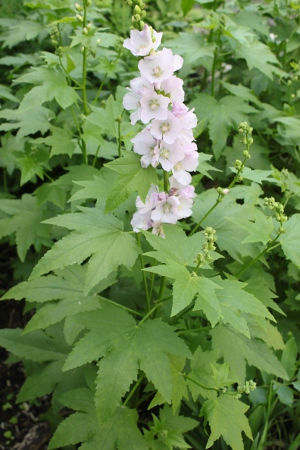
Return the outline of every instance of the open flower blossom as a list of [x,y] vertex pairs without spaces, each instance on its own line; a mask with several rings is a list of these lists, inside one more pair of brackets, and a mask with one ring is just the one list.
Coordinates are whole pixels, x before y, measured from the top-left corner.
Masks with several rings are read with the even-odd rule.
[[152,50],[156,50],[159,46],[161,42],[162,34],[157,32],[145,24],[143,31],[133,30],[131,31],[131,35],[130,39],[125,39],[123,46],[128,49],[136,56],[145,56],[149,54]]
[[138,195],[136,202],[137,211],[133,216],[131,223],[134,231],[145,230],[152,228],[153,233],[164,237],[163,227],[164,223],[175,224],[179,220],[190,216],[192,212],[193,199],[196,195],[194,187],[190,185],[192,178],[190,172],[196,171],[198,164],[198,153],[192,130],[197,124],[197,119],[193,109],[189,110],[184,103],[183,81],[173,74],[182,67],[183,59],[178,55],[174,55],[171,49],[164,48],[160,51],[156,51],[161,42],[162,34],[145,25],[143,31],[131,30],[130,39],[124,40],[124,47],[128,49],[136,56],[144,57],[139,61],[140,76],[131,81],[129,92],[124,96],[123,103],[125,109],[131,111],[130,118],[132,125],[139,121],[147,126],[133,138],[133,151],[141,156],[141,167],[146,168],[150,165],[155,168],[160,167],[166,172],[172,173],[169,179],[170,187],[169,192],[160,192],[157,186],[152,185],[144,203]]

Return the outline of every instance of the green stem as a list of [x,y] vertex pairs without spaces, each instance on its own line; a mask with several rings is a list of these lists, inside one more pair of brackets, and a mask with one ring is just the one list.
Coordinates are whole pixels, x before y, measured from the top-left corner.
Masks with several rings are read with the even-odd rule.
[[144,377],[144,375],[141,375],[140,377],[133,387],[129,393],[127,397],[123,403],[123,406],[126,406],[129,401],[130,400],[137,389],[142,381]]
[[4,166],[3,171],[3,182],[4,192],[6,193],[8,192],[7,185],[7,176],[6,169]]
[[208,390],[210,390],[214,391],[219,392],[219,390],[215,388],[212,388],[205,386],[193,379],[183,373],[180,374],[186,379],[192,382],[197,385],[203,389]]
[[164,191],[167,192],[169,191],[169,187],[168,172],[164,170]]
[[[82,84],[81,88],[82,92],[83,110],[85,116],[87,116],[89,111],[88,112],[87,95],[86,85],[87,77],[87,49],[85,46],[83,49],[82,71]],[[81,140],[82,144],[81,150],[82,148],[83,163],[88,165],[86,146],[85,140]],[[83,30],[86,26],[87,18],[87,6],[85,1],[83,1],[83,20],[82,24]]]
[[155,303],[162,303],[169,300],[173,298],[172,294],[171,296],[169,296],[160,300],[155,300]]
[[[227,189],[231,189],[236,183],[238,180],[240,175],[243,171],[245,164],[248,158],[246,157],[243,158],[242,164],[240,168],[237,172],[234,178],[230,184],[227,188]],[[247,150],[248,152],[250,147],[248,144],[247,146]]]
[[252,260],[245,266],[239,271],[235,274],[235,277],[238,277],[243,273],[257,261],[266,253],[268,252],[281,234],[280,231],[276,236],[267,246],[257,257]]
[[187,330],[178,331],[177,333],[178,335],[187,334],[194,332],[206,330],[207,328],[207,330],[211,330],[211,327],[209,326],[205,327],[201,327]]
[[118,121],[118,157],[120,158],[122,156],[121,147],[121,123],[122,122]]
[[182,317],[188,312],[193,309],[194,305],[194,302],[191,303],[191,304],[179,313],[172,319],[174,320],[171,320],[171,324],[174,324]]
[[138,325],[140,325],[147,320],[149,316],[151,316],[152,313],[162,305],[160,304],[158,304],[154,306],[143,318],[139,323]]
[[43,174],[47,179],[53,183],[54,183],[54,181],[52,177],[50,176],[45,172],[43,172]]
[[94,106],[97,101],[101,93],[105,82],[107,77],[107,73],[105,73],[105,74],[99,88],[95,98],[92,104],[93,104]]
[[71,84],[73,83],[77,85],[80,89],[82,89],[82,85],[79,83],[73,78],[71,76],[66,70],[64,66],[63,65],[62,60],[60,55],[59,57],[60,65],[63,71],[71,83]]
[[164,293],[166,281],[166,277],[164,275],[161,279],[160,289],[159,292],[157,301],[160,301],[162,298]]
[[191,231],[189,235],[190,236],[192,236],[197,230],[204,221],[211,213],[217,206],[221,201],[222,196],[219,194],[217,199],[215,203],[209,210],[195,226]]
[[104,297],[100,297],[101,299],[102,300],[103,300],[114,305],[126,310],[138,316],[143,317],[143,314],[125,306],[111,300]]
[[[141,254],[140,253],[139,258],[141,266],[142,273],[145,290],[148,311],[150,311],[150,299],[147,281],[146,274],[147,273],[143,270],[145,266],[144,265],[143,255]],[[141,250],[142,250],[141,242],[141,238],[140,233],[136,233],[138,244]]]
[[100,149],[100,145],[98,145],[93,161],[92,166],[95,167],[98,155]]

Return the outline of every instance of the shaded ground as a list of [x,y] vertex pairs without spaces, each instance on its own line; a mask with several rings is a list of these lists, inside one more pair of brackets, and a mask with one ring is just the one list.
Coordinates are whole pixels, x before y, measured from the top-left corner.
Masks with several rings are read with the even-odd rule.
[[[39,422],[39,416],[47,410],[49,406],[49,397],[42,398],[34,404],[25,402],[21,404],[16,404],[16,398],[25,378],[22,363],[4,364],[9,354],[2,348],[0,348],[0,450],[47,450],[46,444],[50,438],[51,432],[48,424]],[[0,304],[0,329],[7,328],[11,328],[24,327],[27,318],[22,316],[23,306],[23,302],[9,301],[2,301]],[[3,281],[3,271],[1,277]],[[1,282],[1,288],[3,287]]]

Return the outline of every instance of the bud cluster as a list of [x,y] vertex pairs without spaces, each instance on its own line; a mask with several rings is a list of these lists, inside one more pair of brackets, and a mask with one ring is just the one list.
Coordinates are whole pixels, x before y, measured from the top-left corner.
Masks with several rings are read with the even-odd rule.
[[[247,122],[241,122],[239,125],[238,130],[239,134],[243,136],[241,140],[241,142],[249,147],[253,142],[252,134],[253,128],[249,126]],[[250,156],[251,155],[247,156],[250,157]]]
[[236,400],[237,399],[241,398],[242,394],[244,393],[248,395],[253,391],[256,389],[256,382],[255,382],[252,380],[248,381],[247,380],[243,386],[238,385],[240,386],[237,387],[237,393],[235,396]]
[[145,25],[142,19],[146,16],[145,5],[142,0],[127,0],[127,4],[131,6],[133,6],[133,13],[132,19],[133,27],[139,30],[140,31],[142,31]]
[[198,253],[196,257],[196,262],[198,263],[198,267],[200,267],[206,264],[206,263],[210,263],[212,260],[211,256],[209,255],[209,251],[214,251],[216,248],[214,244],[217,240],[216,231],[211,227],[207,227],[204,231],[205,240],[202,245],[202,253]]
[[[274,211],[274,217],[276,221],[282,224],[283,222],[287,221],[287,217],[284,213],[284,206],[280,203],[275,201],[274,197],[269,197],[271,198],[266,197],[265,199],[264,197],[264,204],[269,210]],[[282,231],[279,229],[280,232],[284,232]]]

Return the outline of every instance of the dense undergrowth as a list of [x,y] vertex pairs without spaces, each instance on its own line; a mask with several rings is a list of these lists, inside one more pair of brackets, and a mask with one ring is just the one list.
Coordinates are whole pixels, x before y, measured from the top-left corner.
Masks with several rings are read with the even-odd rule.
[[[0,264],[13,272],[14,280],[1,277],[2,299],[27,300],[24,312],[33,311],[25,329],[1,329],[0,344],[10,352],[9,363],[23,361],[27,378],[18,396],[18,402],[29,402],[50,393],[53,401],[47,415],[54,432],[48,448],[102,450],[205,448],[242,450],[299,449],[300,377],[298,354],[300,346],[300,151],[300,73],[299,24],[300,4],[299,0],[249,1],[170,0],[166,1],[83,0],[79,5],[70,0],[2,1],[0,8],[0,102],[1,147],[0,152],[0,242],[4,250]],[[162,48],[174,66],[171,75],[183,80],[185,110],[181,87],[168,91],[166,77],[157,83],[143,79],[143,87],[137,90],[130,81],[148,73],[146,68]],[[128,41],[132,25],[139,31],[152,29],[152,38],[163,32],[161,45],[142,55],[140,46],[135,57],[129,50]],[[167,138],[167,128],[158,136],[168,116],[186,137]],[[157,116],[158,103],[166,102],[165,116]],[[155,77],[164,71],[162,61],[153,69]],[[191,164],[197,142],[199,166]],[[177,143],[176,158],[170,156],[175,138]],[[136,103],[137,114],[130,112],[132,98]],[[189,138],[188,150],[181,141]],[[131,33],[132,42],[140,35]],[[67,418],[59,414],[68,410]]]

